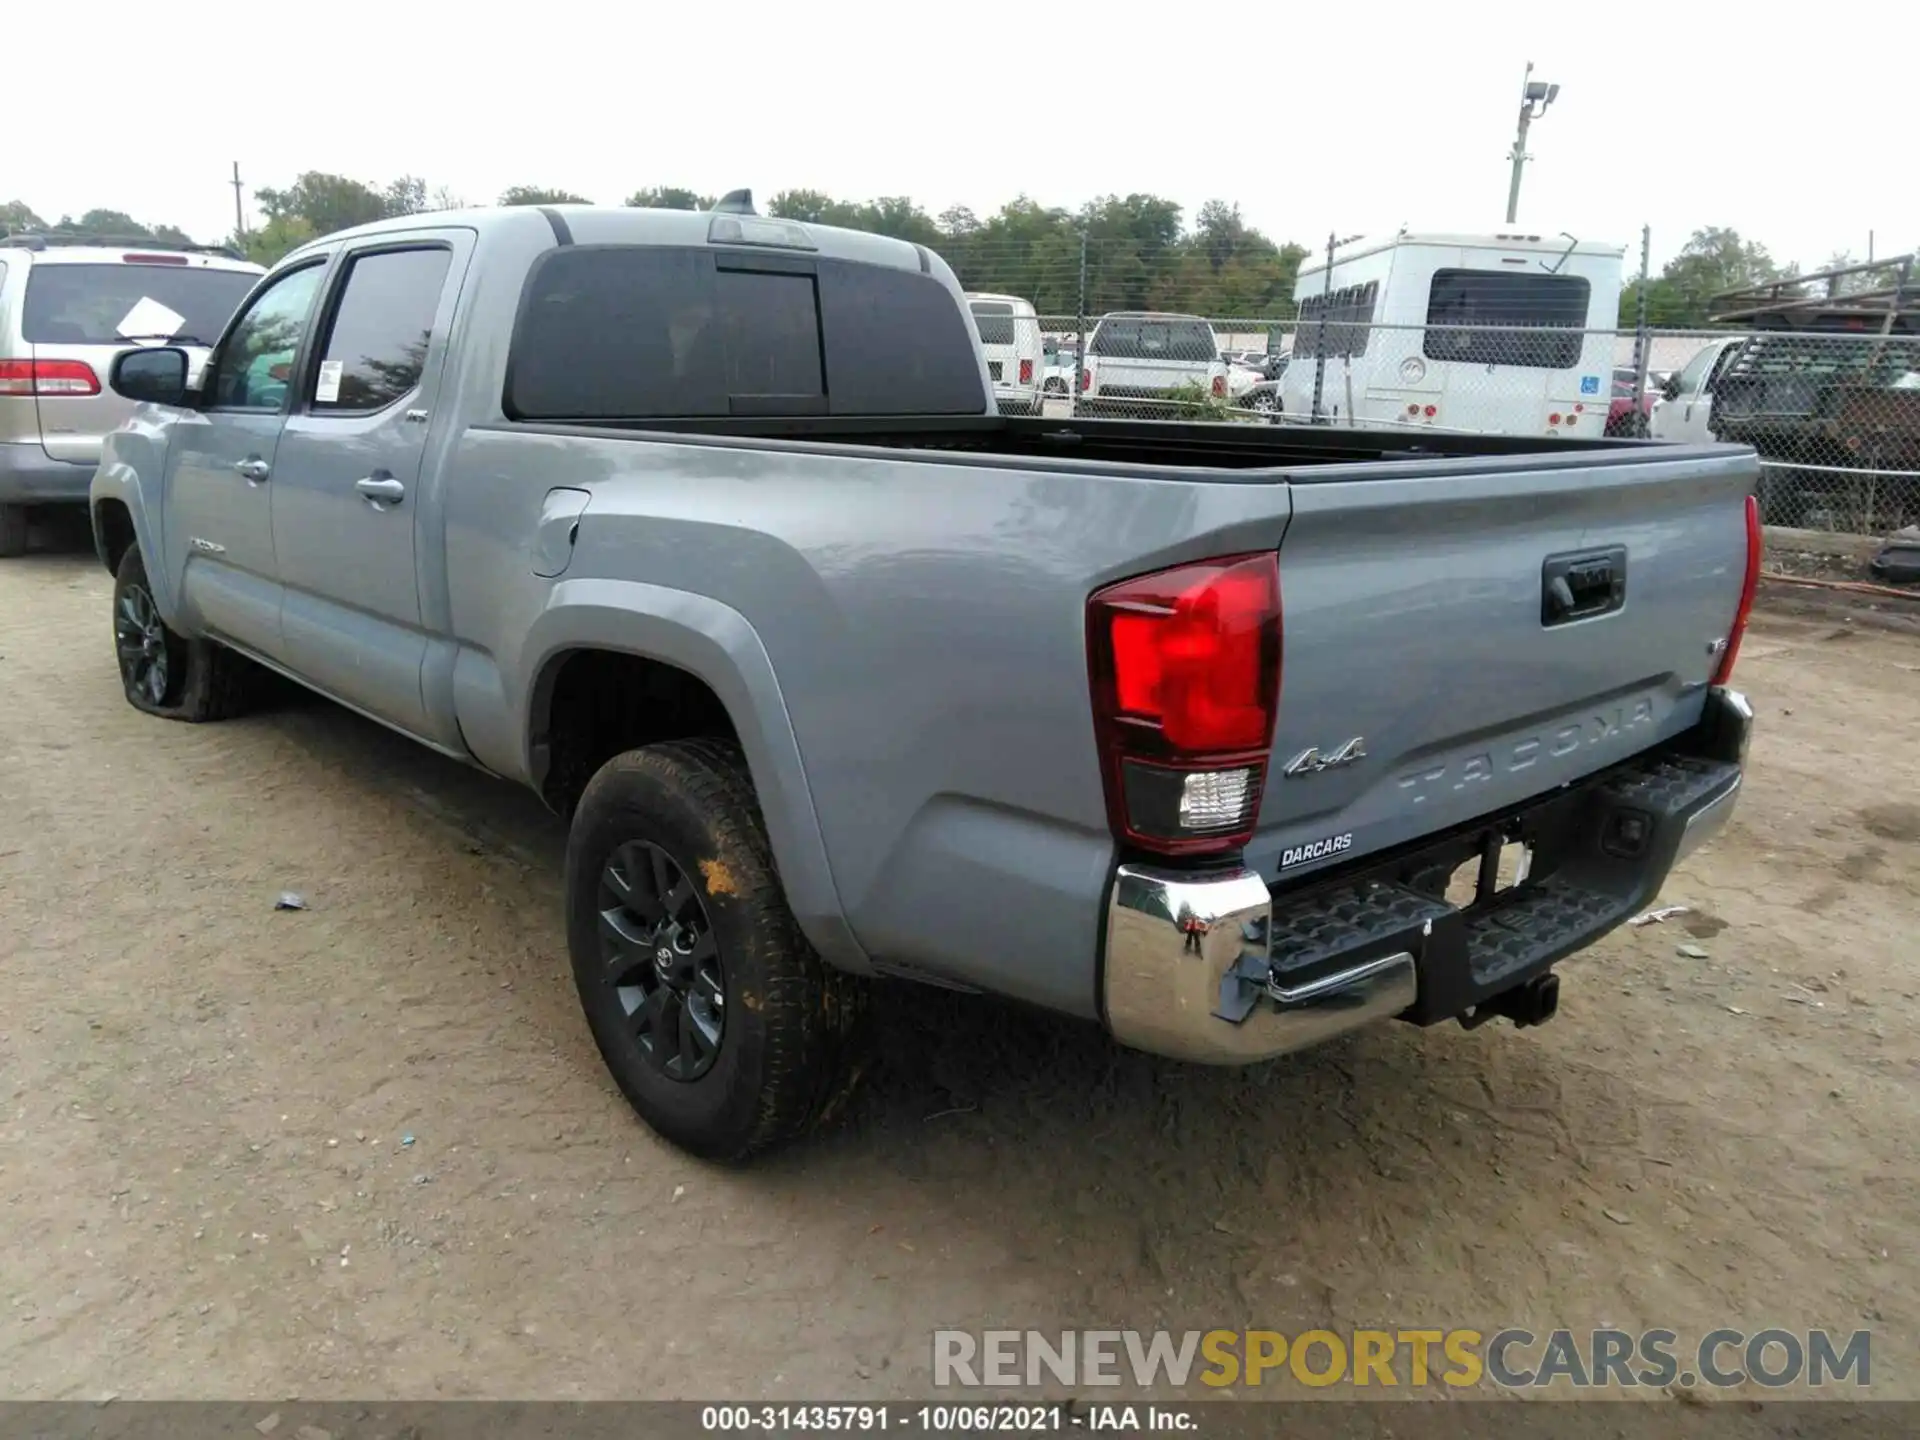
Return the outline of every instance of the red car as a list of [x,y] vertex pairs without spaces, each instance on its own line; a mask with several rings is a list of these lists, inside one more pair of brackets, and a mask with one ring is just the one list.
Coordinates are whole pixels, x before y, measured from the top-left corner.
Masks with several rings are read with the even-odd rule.
[[[1616,368],[1612,373],[1612,393],[1604,434],[1609,437],[1629,437],[1646,433],[1644,424],[1636,426],[1634,418],[1635,371],[1630,368]],[[1649,371],[1646,388],[1640,396],[1640,415],[1650,417],[1659,388],[1656,376]]]

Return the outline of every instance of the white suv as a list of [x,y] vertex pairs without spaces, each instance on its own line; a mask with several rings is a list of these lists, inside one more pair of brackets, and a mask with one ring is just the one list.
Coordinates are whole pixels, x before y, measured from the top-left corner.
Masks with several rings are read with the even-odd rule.
[[1156,419],[1182,418],[1178,402],[1203,397],[1225,401],[1228,397],[1228,369],[1221,357],[1217,338],[1206,320],[1196,316],[1151,312],[1128,312],[1103,315],[1091,335],[1081,377],[1079,412]]
[[0,235],[0,557],[24,551],[28,509],[37,505],[85,503],[104,437],[133,412],[134,404],[113,394],[104,383],[114,354],[138,344],[181,344],[200,361],[264,269],[219,248],[182,246],[143,237],[120,243],[99,236]]

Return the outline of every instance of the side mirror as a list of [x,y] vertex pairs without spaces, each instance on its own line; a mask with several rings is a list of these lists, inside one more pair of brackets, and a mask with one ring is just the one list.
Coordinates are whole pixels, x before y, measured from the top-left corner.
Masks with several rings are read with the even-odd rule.
[[1678,399],[1680,394],[1680,382],[1677,374],[1668,378],[1661,387],[1661,392],[1667,400],[1674,401]]
[[187,353],[179,347],[159,347],[125,351],[115,357],[110,368],[110,387],[117,394],[130,400],[176,406],[182,404],[186,395],[189,364]]

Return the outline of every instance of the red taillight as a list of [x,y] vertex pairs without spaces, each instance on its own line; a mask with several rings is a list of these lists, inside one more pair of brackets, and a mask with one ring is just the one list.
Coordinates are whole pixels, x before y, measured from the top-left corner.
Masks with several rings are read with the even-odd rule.
[[82,397],[100,394],[100,385],[94,371],[84,362],[68,360],[0,360],[0,395],[55,397]]
[[1213,396],[1217,398],[1225,396],[1227,392],[1227,383],[1225,377],[1217,375],[1212,378],[1211,388]]
[[139,264],[186,265],[190,262],[183,254],[126,253],[122,257],[123,263]]
[[1747,552],[1745,574],[1739,604],[1720,659],[1712,680],[1713,685],[1724,685],[1730,679],[1749,620],[1756,594],[1764,550],[1764,537],[1757,498],[1750,494],[1746,500],[1745,521]]
[[1088,644],[1095,717],[1111,824],[1118,839],[1169,855],[1238,848],[1251,836],[1264,781],[1280,693],[1281,617],[1277,556],[1263,553],[1199,562],[1124,581],[1094,593],[1088,603]]
[[1082,392],[1090,391],[1092,383],[1092,376],[1090,368],[1083,368],[1080,372],[1080,388]]
[[1026,385],[1032,383],[1034,368],[1034,362],[1030,359],[1021,359],[1019,366],[1019,383]]

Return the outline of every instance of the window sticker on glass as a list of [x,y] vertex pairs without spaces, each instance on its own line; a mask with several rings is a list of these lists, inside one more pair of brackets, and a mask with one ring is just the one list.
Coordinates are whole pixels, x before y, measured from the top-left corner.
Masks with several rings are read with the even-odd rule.
[[156,344],[163,344],[186,326],[186,318],[164,304],[149,297],[142,297],[127,313],[118,324],[116,333],[127,339]]
[[338,403],[344,369],[344,362],[337,360],[322,361],[319,367],[315,399],[317,403],[329,404]]

